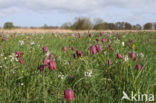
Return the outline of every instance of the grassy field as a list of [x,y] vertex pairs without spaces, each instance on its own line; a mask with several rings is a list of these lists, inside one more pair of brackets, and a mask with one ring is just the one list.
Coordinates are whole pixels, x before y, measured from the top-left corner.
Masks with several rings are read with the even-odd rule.
[[[99,32],[91,34],[77,34],[79,33],[71,34],[65,34],[57,33],[42,35],[42,33],[38,34],[23,34],[25,33],[10,34],[4,33],[0,35],[0,103],[62,103],[66,102],[66,99],[70,99],[68,102],[72,101],[74,103],[131,103],[135,101],[121,100],[124,91],[130,96],[131,92],[137,93],[148,94],[154,94],[156,97],[156,32],[116,33],[97,33]],[[63,95],[67,94],[63,92],[69,88],[72,91],[67,97]],[[145,103],[145,98],[140,102]],[[74,99],[72,95],[72,94],[74,94]],[[138,97],[135,98],[138,100]]]

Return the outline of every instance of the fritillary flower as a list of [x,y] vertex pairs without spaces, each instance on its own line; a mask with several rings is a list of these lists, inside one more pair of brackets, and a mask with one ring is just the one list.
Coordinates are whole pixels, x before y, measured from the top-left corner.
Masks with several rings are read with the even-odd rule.
[[122,57],[122,56],[119,52],[117,55],[118,60],[119,59],[123,58]]
[[48,52],[48,47],[46,46],[43,47],[43,52],[46,53]]
[[73,89],[66,89],[64,92],[64,98],[66,102],[69,100],[72,102],[74,99],[74,94],[72,90]]
[[91,46],[90,51],[91,54],[95,54],[97,51],[95,46],[93,46],[95,45]]

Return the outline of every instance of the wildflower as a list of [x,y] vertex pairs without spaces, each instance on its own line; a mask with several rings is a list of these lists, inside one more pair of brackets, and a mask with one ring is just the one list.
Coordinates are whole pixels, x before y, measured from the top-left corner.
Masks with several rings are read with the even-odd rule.
[[101,52],[102,50],[101,46],[98,44],[97,43],[96,48],[97,52]]
[[82,57],[83,56],[83,52],[79,50],[77,50],[76,53],[77,57]]
[[29,44],[33,45],[35,44],[35,43],[34,41]]
[[102,43],[105,43],[106,41],[106,39],[104,37],[102,40]]
[[61,72],[58,76],[58,78],[64,79],[64,76]]
[[95,54],[97,51],[96,52],[96,47],[95,46],[91,46],[90,51],[91,54]]
[[126,55],[124,59],[126,63],[127,60],[128,62],[128,55]]
[[75,37],[75,34],[72,34],[73,37]]
[[21,83],[21,86],[25,85],[23,84],[25,83]]
[[135,47],[135,44],[133,44],[132,49],[136,48]]
[[43,47],[43,52],[46,53],[48,52],[48,47],[46,46]]
[[61,49],[64,51],[68,50],[67,49],[65,46]]
[[97,43],[99,40],[97,37],[96,39]]
[[23,59],[21,59],[19,60],[20,64],[23,64],[23,62],[24,64]]
[[55,69],[56,70],[57,69],[56,62],[54,61],[50,61],[49,68],[51,70]]
[[138,60],[135,56],[133,59],[136,63]]
[[78,37],[81,38],[81,34],[79,33],[78,32]]
[[108,66],[110,66],[112,64],[110,59],[106,62],[108,62]]
[[50,52],[48,50],[45,55],[48,57],[50,54]]
[[37,68],[41,71],[45,70],[44,69],[44,65],[41,65]]
[[144,54],[142,53],[140,53],[140,55],[143,59],[144,58]]
[[120,40],[120,37],[118,37],[118,40]]
[[21,56],[25,53],[18,51],[16,53],[16,58],[21,58]]
[[102,36],[104,34],[101,32],[100,31],[99,36]]
[[133,40],[129,40],[129,43],[133,43]]
[[118,60],[119,59],[123,58],[122,57],[122,56],[119,52],[117,55]]
[[49,57],[50,60],[53,60],[54,59],[54,55],[52,54],[50,54]]
[[132,52],[130,53],[129,54],[132,59],[135,58],[135,53]]
[[112,45],[108,45],[108,49],[111,50],[115,50],[110,46]]
[[74,79],[75,78],[71,75],[68,77],[70,82],[72,82]]
[[111,39],[108,39],[108,42],[111,42]]
[[136,67],[136,68],[139,72],[142,68],[140,64],[137,64]]
[[130,43],[128,43],[127,46],[130,46]]
[[74,94],[72,90],[70,89],[66,89],[64,92],[64,98],[66,102],[69,100],[72,102],[74,99]]
[[74,45],[73,47],[72,45],[71,50],[74,51],[75,49]]
[[46,68],[48,68],[50,61],[50,60],[46,58],[44,61],[44,64]]
[[6,41],[7,39],[8,38],[4,37],[2,38],[2,42]]
[[122,42],[122,46],[125,46],[125,44],[126,43]]
[[19,41],[20,45],[24,45],[24,41],[22,40]]
[[92,37],[94,35],[91,33],[90,32],[89,37]]
[[92,75],[92,70],[89,70],[83,74],[86,76],[91,77]]
[[111,45],[108,45],[108,49],[111,49]]

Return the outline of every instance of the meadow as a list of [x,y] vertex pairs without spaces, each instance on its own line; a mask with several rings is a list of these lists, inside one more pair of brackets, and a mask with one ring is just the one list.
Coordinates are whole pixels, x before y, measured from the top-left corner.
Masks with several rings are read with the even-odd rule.
[[[64,103],[68,102],[77,103],[131,103],[135,101],[121,100],[123,96],[123,91],[130,95],[132,91],[137,94],[154,94],[156,97],[156,32],[124,32],[118,33],[116,32],[112,33],[94,32],[92,33],[48,33],[43,35],[42,33],[20,33],[8,34],[6,33],[0,34],[0,103]],[[147,98],[143,98],[142,103],[151,101],[145,100]],[[135,98],[138,100],[138,97]]]

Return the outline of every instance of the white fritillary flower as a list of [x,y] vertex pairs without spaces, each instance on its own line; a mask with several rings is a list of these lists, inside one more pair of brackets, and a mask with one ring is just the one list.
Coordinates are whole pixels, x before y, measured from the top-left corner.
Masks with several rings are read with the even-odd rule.
[[59,73],[58,78],[63,79],[64,79],[64,75],[60,72],[60,75]]
[[125,44],[126,43],[122,42],[122,46],[125,46]]
[[92,70],[88,70],[87,72],[84,72],[84,75],[87,77],[91,77],[92,75]]
[[50,51],[49,50],[46,54],[47,58],[50,54]]
[[25,85],[23,84],[25,83],[21,83],[21,86]]
[[126,63],[127,60],[128,62],[128,58],[129,59],[127,55],[126,55],[124,59]]
[[2,52],[1,56],[5,56],[4,55]]
[[19,41],[20,45],[24,45],[24,41],[22,40]]
[[144,54],[142,53],[140,53],[140,55],[143,59],[144,58]]
[[34,41],[29,44],[34,45],[35,45],[35,42]]
[[3,58],[6,60],[7,58],[8,57]]

